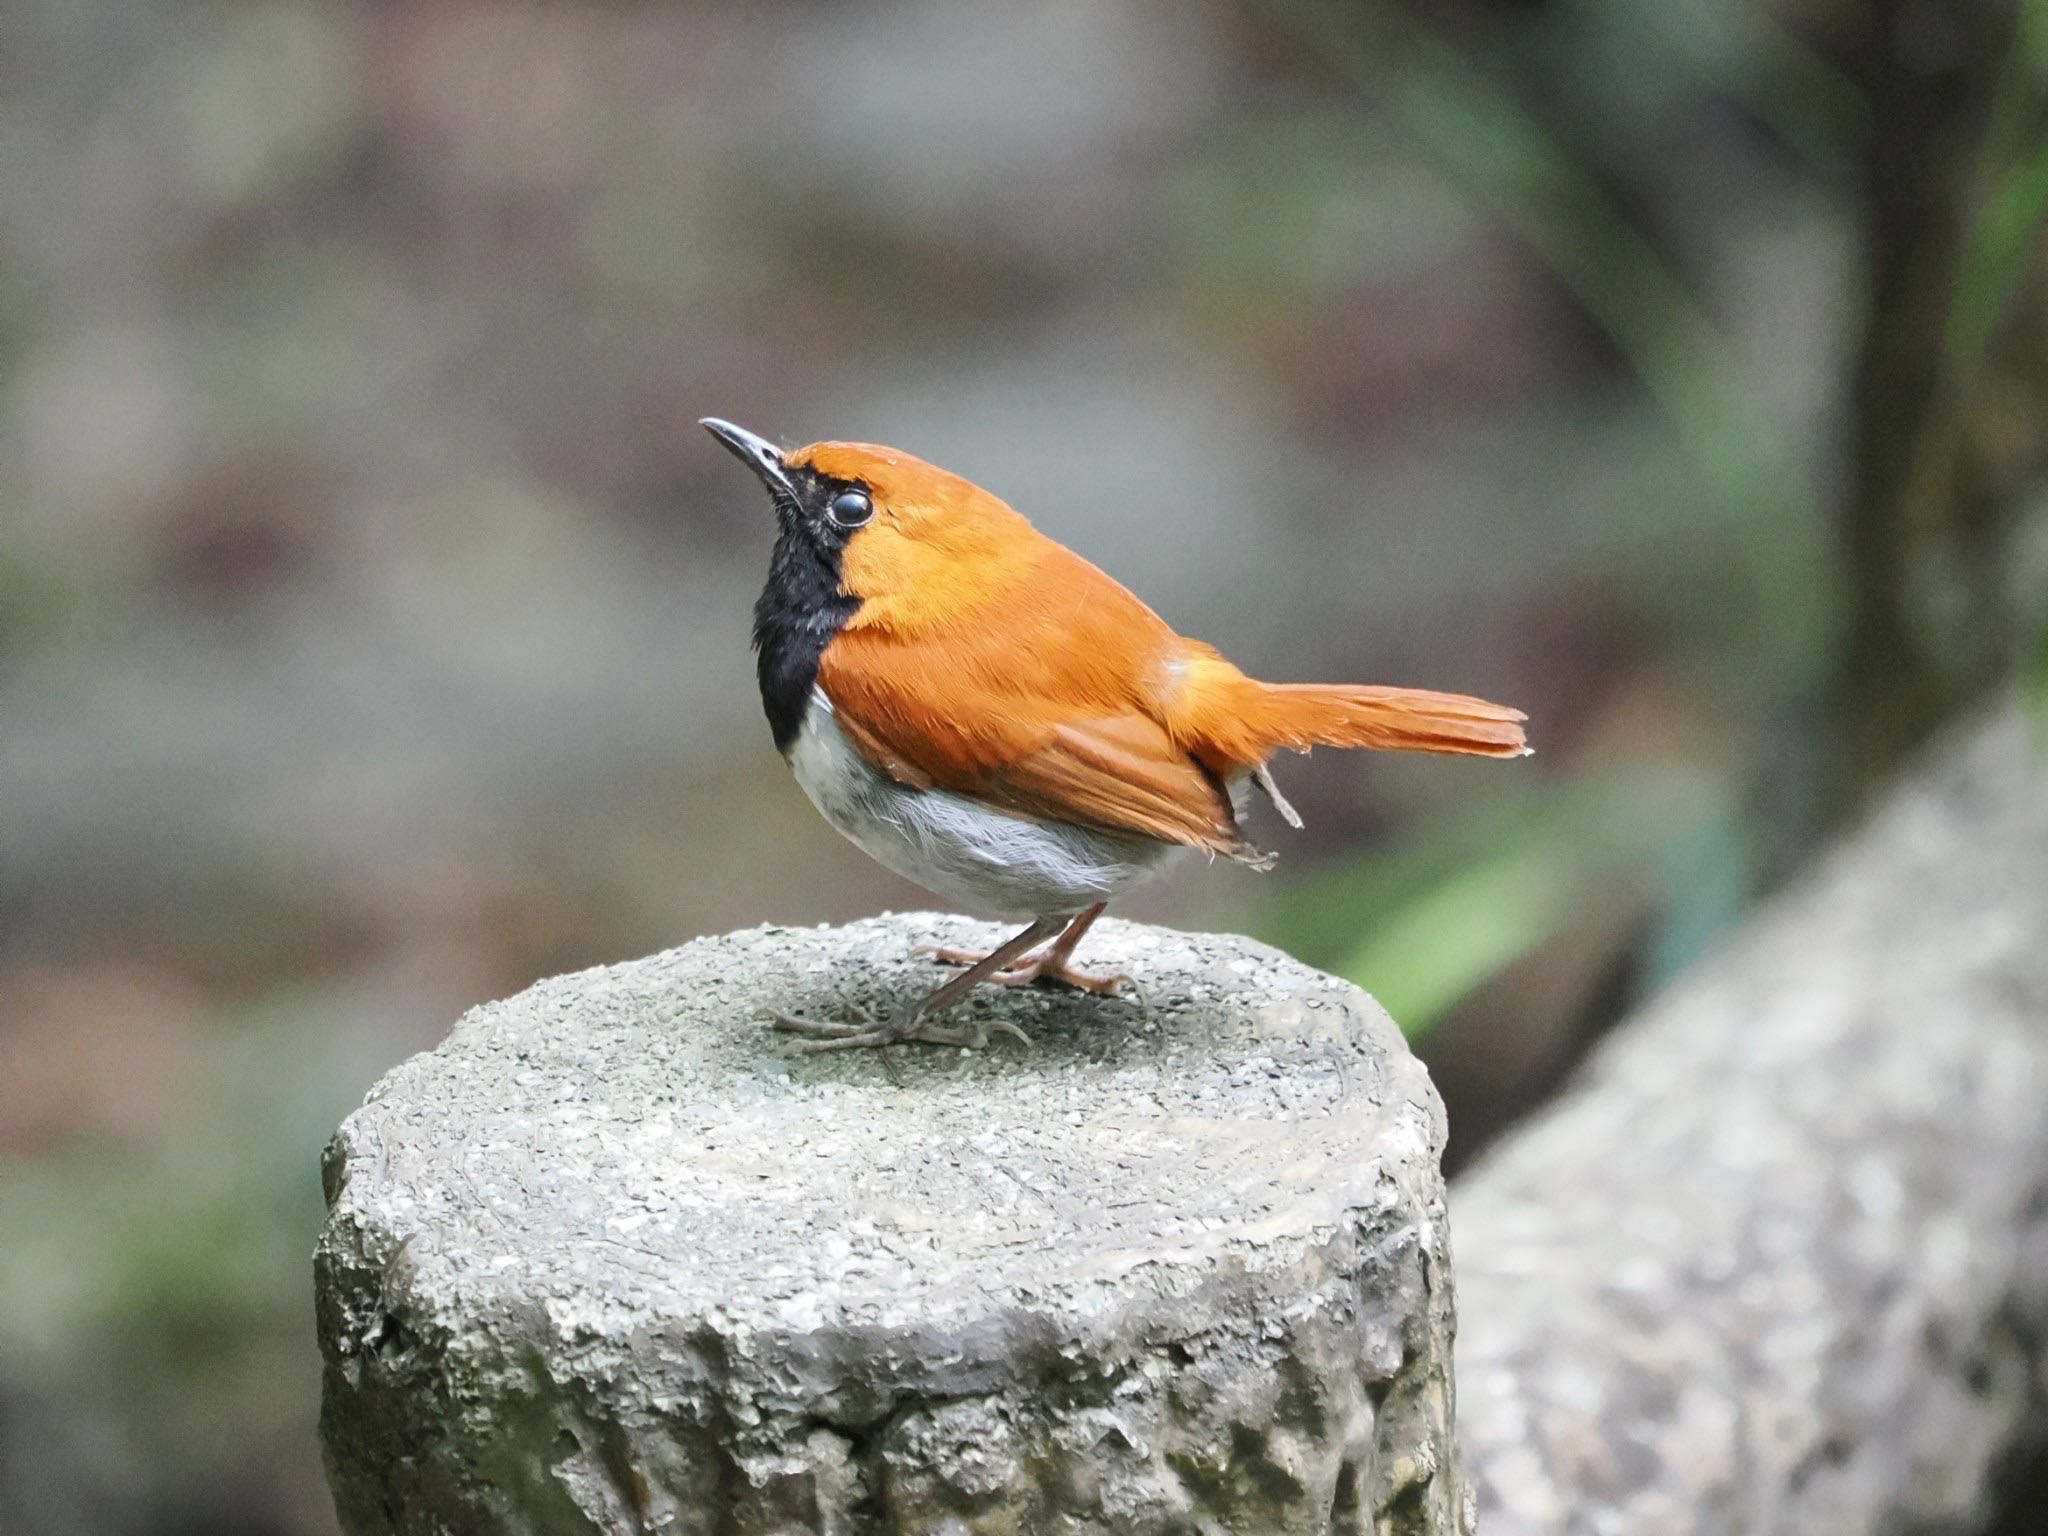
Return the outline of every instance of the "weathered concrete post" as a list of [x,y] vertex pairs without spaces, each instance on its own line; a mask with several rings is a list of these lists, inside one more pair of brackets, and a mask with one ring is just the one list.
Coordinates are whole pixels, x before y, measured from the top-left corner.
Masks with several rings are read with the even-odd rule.
[[339,1132],[325,1168],[331,1210],[317,1260],[326,1452],[343,1528],[368,1533],[863,1533],[1447,1536],[1470,1529],[1451,1425],[1452,1292],[1438,1161],[1444,1120],[1431,1086],[1383,1012],[1358,990],[1247,941],[1103,923],[1087,960],[1137,976],[1150,1004],[985,991],[972,1006],[1020,1024],[1033,1044],[803,1056],[760,1021],[761,1008],[822,1009],[854,997],[884,1008],[929,982],[912,942],[990,943],[993,927],[929,915],[883,918],[835,930],[757,930],[546,983],[465,1016],[444,1046],[391,1072]]

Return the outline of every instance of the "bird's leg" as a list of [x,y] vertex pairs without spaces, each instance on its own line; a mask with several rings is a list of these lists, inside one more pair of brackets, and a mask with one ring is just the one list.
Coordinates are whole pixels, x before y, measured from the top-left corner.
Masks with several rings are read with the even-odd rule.
[[1132,982],[1132,978],[1124,974],[1101,975],[1073,969],[1069,963],[1081,940],[1106,908],[1106,902],[1099,902],[1083,911],[1040,953],[1006,967],[995,979],[1005,985],[1026,985],[1042,982],[1067,986],[1105,996],[1115,996],[1121,987]]
[[[872,1047],[908,1041],[977,1049],[987,1043],[986,1031],[980,1024],[952,1029],[925,1021],[926,1016],[951,1004],[982,980],[990,979],[1017,958],[1058,932],[1062,923],[1058,917],[1041,917],[1013,938],[908,1007],[892,1021],[879,1024],[857,1009],[858,1024],[807,1020],[778,1011],[773,1016],[776,1029],[810,1037],[803,1049],[811,1052]],[[1003,1020],[997,1026],[1023,1040],[1027,1039],[1015,1025]]]
[[[1069,963],[1081,939],[1103,911],[1107,902],[1099,902],[1077,915],[1050,945],[1037,955],[1009,963],[989,979],[1006,986],[1020,986],[1043,982],[1072,987],[1099,995],[1113,996],[1132,979],[1126,975],[1101,976],[1072,969]],[[932,946],[920,946],[917,952],[929,954],[942,963],[972,966],[982,962],[984,957],[968,951]]]

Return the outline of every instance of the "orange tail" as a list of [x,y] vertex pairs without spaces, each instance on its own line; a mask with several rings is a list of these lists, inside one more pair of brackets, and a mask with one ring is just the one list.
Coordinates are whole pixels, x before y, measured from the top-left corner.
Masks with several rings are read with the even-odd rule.
[[1315,745],[1511,757],[1527,755],[1523,712],[1468,696],[1399,687],[1336,685],[1262,684],[1254,726],[1273,748],[1282,747],[1304,750]]

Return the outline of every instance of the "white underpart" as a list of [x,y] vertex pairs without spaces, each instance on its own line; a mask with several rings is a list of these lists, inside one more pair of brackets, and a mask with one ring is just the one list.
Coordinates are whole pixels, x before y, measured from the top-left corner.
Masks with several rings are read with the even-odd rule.
[[884,866],[951,902],[1013,916],[1072,915],[1160,872],[1189,850],[1178,844],[1007,814],[953,792],[903,786],[871,766],[841,733],[824,693],[814,690],[801,730],[787,757],[799,783],[823,816],[840,832]]

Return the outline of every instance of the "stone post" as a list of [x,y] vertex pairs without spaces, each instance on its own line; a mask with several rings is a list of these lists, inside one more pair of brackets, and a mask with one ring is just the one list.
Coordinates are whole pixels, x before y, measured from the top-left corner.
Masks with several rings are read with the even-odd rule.
[[889,1008],[932,983],[915,942],[990,945],[1001,929],[922,913],[818,930],[758,929],[542,984],[465,1016],[443,1046],[389,1073],[335,1138],[325,1169],[330,1212],[316,1261],[326,1453],[343,1528],[351,1534],[662,1532],[677,1536],[1081,1536],[1085,1533],[1438,1536],[1469,1532],[1469,1502],[1454,1451],[1441,1107],[1391,1021],[1364,993],[1249,941],[1103,922],[1086,946],[1089,966],[1129,972],[1144,995],[1121,1001],[983,988],[970,1007],[1021,1027],[1032,1043],[807,1055],[763,1022],[763,1009]]

